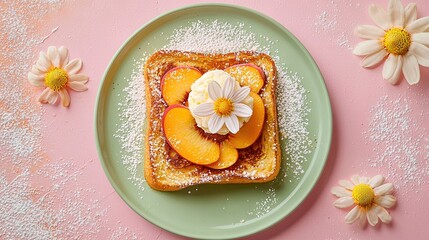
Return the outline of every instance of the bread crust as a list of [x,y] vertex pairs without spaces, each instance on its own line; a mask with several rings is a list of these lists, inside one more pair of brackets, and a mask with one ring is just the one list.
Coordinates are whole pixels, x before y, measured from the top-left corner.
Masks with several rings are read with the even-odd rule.
[[[276,105],[276,96],[277,72],[275,64],[271,57],[265,54],[245,51],[223,54],[204,54],[192,52],[172,51],[160,50],[151,55],[144,65],[144,74],[146,94],[146,115],[148,119],[146,126],[145,145],[144,175],[149,186],[156,190],[167,191],[174,191],[198,184],[209,183],[223,184],[228,183],[252,183],[267,182],[276,178],[280,169],[281,157],[278,129]],[[264,85],[259,93],[265,105],[265,123],[260,137],[253,145],[243,150],[239,150],[239,158],[235,164],[227,169],[217,170],[191,163],[179,157],[168,145],[162,131],[162,116],[167,106],[161,95],[160,84],[162,76],[169,70],[178,66],[187,66],[199,69],[202,73],[217,69],[222,70],[235,64],[251,63],[257,65],[264,71],[266,78]]]

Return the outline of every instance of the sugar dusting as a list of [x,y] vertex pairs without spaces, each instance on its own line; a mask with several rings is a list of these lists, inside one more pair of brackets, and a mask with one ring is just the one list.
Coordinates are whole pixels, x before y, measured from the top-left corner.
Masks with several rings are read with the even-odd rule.
[[319,6],[320,2],[316,2],[316,7],[321,8],[321,12],[314,17],[314,21],[315,33],[320,36],[321,34],[325,34],[329,38],[331,42],[342,48],[349,50],[353,49],[352,45],[349,39],[352,38],[352,31],[347,32],[343,31],[338,31],[338,29],[348,29],[352,30],[357,24],[352,22],[352,24],[348,23],[349,19],[344,19],[345,15],[341,13],[341,9],[348,11],[355,11],[361,7],[360,3],[355,2],[350,0],[332,0],[330,1],[322,1],[325,6]]
[[[191,22],[188,26],[175,29],[171,36],[166,38],[170,41],[161,49],[172,50],[191,51],[205,53],[224,53],[247,50],[262,52],[270,55],[275,60],[278,70],[277,107],[279,109],[278,116],[281,138],[287,141],[285,152],[287,156],[285,160],[290,173],[289,181],[299,180],[305,172],[306,155],[312,152],[312,144],[306,127],[308,123],[307,115],[311,111],[307,104],[307,92],[301,84],[303,78],[297,73],[288,71],[277,54],[278,50],[273,47],[274,42],[264,36],[255,34],[251,31],[252,27],[240,22],[233,24],[215,20],[213,21],[201,21]],[[123,91],[118,95],[124,98],[118,105],[119,114],[121,122],[115,135],[121,145],[122,163],[130,173],[132,182],[144,191],[144,184],[139,181],[143,156],[144,139],[140,133],[145,121],[144,90],[144,83],[141,68],[147,57],[148,53],[144,53],[143,57],[139,60],[135,60],[134,68],[129,77],[125,79],[127,84]],[[270,187],[266,190],[259,190],[265,193],[265,197],[255,204],[255,209],[249,212],[248,215],[259,217],[269,212],[277,203],[278,198],[274,187]],[[287,172],[282,170],[285,177]]]
[[43,107],[37,103],[36,99],[41,90],[33,87],[27,82],[27,73],[37,58],[36,53],[41,50],[38,45],[48,40],[50,36],[59,30],[59,26],[52,26],[50,32],[41,33],[34,23],[42,23],[46,14],[58,11],[62,6],[64,0],[4,0],[0,5],[0,43],[0,118],[0,158],[2,166],[0,173],[0,239],[72,239],[95,238],[104,234],[102,230],[107,224],[106,216],[109,207],[104,207],[97,198],[98,194],[94,188],[81,181],[81,176],[85,173],[86,165],[78,167],[74,165],[72,159],[49,159],[42,144],[42,132],[46,127],[42,121]]
[[[373,145],[372,154],[367,163],[372,167],[379,168],[381,172],[384,170],[386,175],[391,181],[395,183],[395,187],[402,188],[401,192],[406,193],[409,191],[414,191],[420,187],[427,184],[429,175],[429,144],[428,129],[425,129],[418,121],[413,113],[412,102],[406,97],[393,98],[388,96],[385,96],[380,98],[376,105],[371,110],[371,116],[369,124],[369,129],[365,134],[367,141]],[[421,115],[424,118],[428,116],[421,112]]]
[[191,51],[203,53],[226,53],[247,50],[263,52],[269,54],[269,46],[265,45],[260,45],[255,34],[245,29],[245,24],[238,22],[234,25],[226,22],[222,22],[218,20],[214,20],[213,22],[208,22],[198,21],[190,23],[190,27],[176,28],[172,36],[168,37],[169,43],[163,48],[171,50]]
[[133,69],[130,76],[124,80],[128,84],[118,96],[122,96],[123,101],[118,102],[118,110],[121,123],[117,127],[114,137],[119,140],[121,147],[120,151],[123,164],[130,174],[129,180],[136,186],[143,190],[145,181],[141,174],[143,167],[142,167],[144,156],[144,138],[143,129],[146,117],[145,96],[145,88],[144,79],[142,71],[142,67],[147,57],[143,56],[141,60],[134,60]]

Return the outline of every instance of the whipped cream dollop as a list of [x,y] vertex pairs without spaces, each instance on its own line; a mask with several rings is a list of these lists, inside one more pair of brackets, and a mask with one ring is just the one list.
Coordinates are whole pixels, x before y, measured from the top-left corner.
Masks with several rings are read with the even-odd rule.
[[[226,80],[230,78],[234,79],[235,87],[234,91],[235,91],[242,87],[239,84],[234,78],[224,71],[220,70],[212,70],[214,71],[209,71],[204,74],[192,84],[188,99],[189,108],[192,114],[196,121],[198,127],[204,130],[205,132],[210,133],[208,124],[210,116],[201,117],[194,114],[194,110],[199,104],[214,102],[210,97],[208,91],[208,85],[213,81],[217,82],[223,89]],[[240,102],[244,104],[253,109],[253,99],[249,94],[245,99]],[[216,133],[221,135],[225,135],[230,132],[224,124]],[[238,117],[239,127],[241,128],[245,122],[248,122],[251,116],[247,117]]]

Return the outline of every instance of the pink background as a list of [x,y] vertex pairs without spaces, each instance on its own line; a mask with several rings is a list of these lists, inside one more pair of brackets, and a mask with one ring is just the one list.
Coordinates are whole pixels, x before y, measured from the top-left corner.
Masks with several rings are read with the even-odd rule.
[[[304,1],[292,0],[254,1],[223,1],[254,9],[272,17],[292,32],[303,44],[313,56],[323,75],[329,92],[333,111],[334,127],[332,147],[325,169],[315,188],[301,205],[289,216],[272,227],[247,239],[425,239],[429,233],[428,183],[429,147],[428,133],[429,129],[429,70],[421,67],[421,80],[419,84],[411,87],[403,80],[396,86],[392,86],[381,78],[382,66],[368,70],[360,67],[361,58],[354,56],[350,50],[361,40],[353,35],[354,26],[362,24],[373,24],[367,13],[368,4],[375,2],[386,8],[387,0],[377,1],[327,0]],[[31,202],[40,201],[43,191],[54,193],[53,204],[59,207],[72,201],[64,196],[69,192],[79,192],[80,203],[71,203],[78,208],[68,213],[82,213],[82,223],[74,228],[78,237],[89,239],[176,239],[183,238],[151,224],[132,211],[112,188],[103,172],[96,152],[93,115],[97,91],[103,74],[109,62],[123,42],[140,27],[160,14],[198,1],[140,1],[136,0],[116,1],[109,0],[77,1],[41,1],[32,11],[7,3],[0,3],[1,9],[22,9],[17,12],[32,37],[41,39],[57,27],[59,28],[41,44],[25,44],[33,55],[20,64],[31,66],[36,60],[38,51],[44,51],[51,45],[68,47],[71,58],[80,57],[85,65],[81,71],[90,77],[88,92],[78,93],[71,91],[71,106],[67,109],[58,106],[44,105],[40,108],[35,100],[42,90],[31,86],[26,81],[26,73],[6,71],[6,78],[15,77],[21,82],[16,86],[28,89],[22,95],[30,98],[33,111],[41,114],[41,127],[33,130],[41,132],[35,143],[40,146],[36,156],[38,160],[31,162],[13,160],[16,153],[11,153],[12,141],[1,142],[0,148],[2,153],[0,165],[5,171],[6,181],[11,182],[28,167],[31,178]],[[395,194],[398,200],[397,206],[389,211],[393,218],[393,224],[362,228],[355,224],[350,226],[343,221],[347,211],[333,207],[332,203],[336,198],[330,194],[330,189],[341,179],[347,179],[354,174],[373,176],[377,174],[388,175],[392,170],[396,171],[388,180],[398,186]],[[409,120],[409,132],[398,128],[398,140],[415,147],[411,152],[418,152],[415,166],[422,171],[399,170],[394,166],[370,166],[370,160],[382,155],[385,150],[371,140],[371,120],[375,117],[374,109],[381,104],[390,110],[407,105],[410,109],[402,119]],[[73,173],[69,179],[63,181],[64,191],[55,191],[54,185],[59,179],[47,179],[36,173],[45,166],[63,164]],[[4,225],[6,221],[14,221],[13,217],[4,215],[0,220],[0,237],[7,238],[6,231],[16,231],[14,227]],[[416,0],[419,18],[429,15],[429,2],[425,0]],[[4,51],[14,53],[10,40],[4,35],[1,39]],[[0,55],[3,66],[13,62],[16,56]],[[0,98],[0,109],[12,111],[15,106],[4,106],[10,102]],[[31,15],[43,11],[38,20],[30,23]],[[0,203],[6,201],[4,192],[0,187]],[[61,221],[55,228],[63,229],[67,221]],[[404,152],[403,161],[412,161]],[[400,99],[396,105],[389,102]],[[0,82],[0,90],[6,86]],[[1,128],[4,137],[6,128]],[[5,18],[10,15],[2,13]]]

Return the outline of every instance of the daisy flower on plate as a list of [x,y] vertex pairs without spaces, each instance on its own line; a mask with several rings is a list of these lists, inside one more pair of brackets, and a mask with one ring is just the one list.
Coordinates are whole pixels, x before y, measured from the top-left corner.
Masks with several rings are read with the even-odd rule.
[[88,90],[86,84],[88,80],[88,76],[81,74],[77,74],[82,66],[82,61],[79,59],[74,59],[69,62],[68,49],[62,46],[58,48],[53,46],[49,46],[46,55],[42,50],[39,54],[39,58],[28,74],[28,79],[31,84],[38,87],[45,87],[45,89],[38,98],[38,102],[54,104],[57,102],[58,97],[60,97],[62,106],[68,107],[70,103],[70,97],[66,88],[66,87],[79,92]]
[[401,71],[405,78],[410,85],[418,83],[420,79],[420,72],[419,65],[429,67],[429,32],[425,32],[429,26],[429,17],[424,17],[417,20],[417,8],[415,3],[410,3],[404,8],[399,0],[389,0],[387,11],[380,7],[373,4],[369,6],[369,15],[377,26],[369,25],[361,25],[356,28],[356,34],[360,37],[367,40],[357,44],[353,51],[354,55],[365,56],[360,66],[367,68],[375,66],[385,59],[382,74],[384,79],[392,84],[396,84],[400,78]]
[[394,206],[396,202],[396,198],[391,193],[393,192],[394,188],[392,183],[384,183],[385,178],[380,175],[378,175],[372,178],[358,176],[357,174],[351,177],[351,181],[345,180],[338,181],[340,186],[336,186],[331,189],[331,193],[340,198],[334,202],[334,206],[340,208],[348,208],[354,206],[350,212],[345,217],[345,222],[351,224],[358,220],[363,227],[367,221],[371,226],[375,226],[378,222],[380,220],[385,223],[390,223],[392,219],[386,208],[390,208]]
[[235,81],[231,76],[225,80],[225,82],[222,88],[215,80],[208,84],[208,93],[210,98],[213,102],[202,103],[195,108],[193,112],[196,116],[203,117],[210,116],[208,123],[208,128],[211,133],[217,133],[225,124],[229,131],[234,134],[238,132],[240,127],[238,117],[248,117],[252,115],[252,109],[244,103],[240,103],[250,94],[250,88],[247,86],[241,87],[235,90]]

